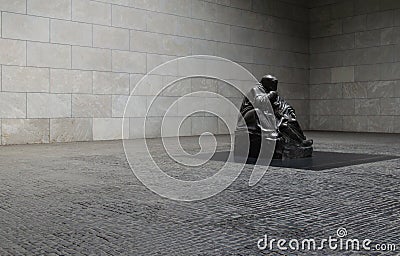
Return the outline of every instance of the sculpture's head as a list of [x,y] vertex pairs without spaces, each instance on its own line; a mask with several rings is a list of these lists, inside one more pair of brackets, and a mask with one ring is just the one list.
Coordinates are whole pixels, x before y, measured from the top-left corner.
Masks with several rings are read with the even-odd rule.
[[277,91],[277,88],[278,82],[277,78],[271,75],[266,75],[264,76],[263,76],[260,82],[260,83],[267,92],[272,91]]

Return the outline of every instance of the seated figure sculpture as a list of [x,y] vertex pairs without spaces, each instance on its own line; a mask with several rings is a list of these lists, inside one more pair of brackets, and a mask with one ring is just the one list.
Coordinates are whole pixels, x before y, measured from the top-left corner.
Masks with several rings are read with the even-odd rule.
[[[250,90],[243,100],[240,111],[241,115],[235,133],[235,156],[256,159],[263,156],[261,145],[261,140],[271,141],[275,141],[275,146],[273,154],[273,159],[299,158],[310,157],[313,151],[312,145],[313,141],[306,138],[297,120],[295,112],[292,106],[285,101],[277,92],[278,80],[269,74],[263,77],[258,85]],[[249,142],[249,148],[244,151],[242,143],[246,138]],[[247,156],[242,155],[247,153]]]

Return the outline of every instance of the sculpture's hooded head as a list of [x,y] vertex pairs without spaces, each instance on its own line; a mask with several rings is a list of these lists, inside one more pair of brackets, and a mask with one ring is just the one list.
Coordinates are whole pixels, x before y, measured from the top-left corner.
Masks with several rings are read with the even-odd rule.
[[263,76],[260,82],[260,83],[267,92],[273,91],[277,91],[278,82],[277,78],[271,75],[267,75]]

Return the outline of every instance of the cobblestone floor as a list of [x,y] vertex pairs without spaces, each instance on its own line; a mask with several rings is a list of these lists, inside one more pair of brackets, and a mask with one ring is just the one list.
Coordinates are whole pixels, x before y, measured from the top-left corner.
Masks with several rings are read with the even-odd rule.
[[[146,189],[131,172],[120,141],[110,142],[77,143],[48,145],[12,146],[0,148],[0,255],[400,255],[400,159],[320,171],[312,171],[278,168],[271,168],[256,186],[248,187],[249,172],[245,171],[228,189],[211,198],[196,202],[178,202],[162,198]],[[397,245],[397,252],[325,250],[307,251],[284,251],[276,249],[260,251],[256,242],[266,234],[271,238],[298,239],[322,239],[331,236],[336,237],[336,230],[341,227],[347,228],[348,238],[369,239],[373,241],[370,245],[388,243]],[[358,136],[346,134],[344,140],[337,140],[341,134],[313,133],[309,135],[316,140],[315,149],[325,151],[373,153],[400,155],[400,143],[396,137],[373,135]],[[215,162],[186,175],[188,179],[212,173]],[[172,175],[183,174],[160,155],[159,160],[169,167]]]

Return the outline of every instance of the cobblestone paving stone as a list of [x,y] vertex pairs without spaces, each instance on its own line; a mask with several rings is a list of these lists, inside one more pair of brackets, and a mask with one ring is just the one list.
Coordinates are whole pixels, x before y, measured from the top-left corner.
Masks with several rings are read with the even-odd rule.
[[[162,198],[145,188],[131,172],[120,142],[96,142],[47,145],[13,146],[0,148],[0,255],[400,255],[400,159],[319,171],[311,171],[272,167],[255,187],[248,187],[248,180],[251,168],[247,167],[239,178],[226,190],[211,198],[196,202],[179,202]],[[320,239],[335,235],[338,227],[346,227],[349,238],[370,239],[375,243],[391,243],[397,245],[397,252],[334,251],[330,250],[310,251],[259,251],[256,242],[266,234],[272,238],[298,239],[311,238]],[[400,155],[399,145],[344,145],[321,141],[316,143],[316,149],[328,151],[374,153]],[[203,167],[191,172],[174,165],[161,153],[157,160],[169,169],[171,175],[181,176],[184,172],[187,179],[202,177],[213,173],[220,163],[212,162]]]

